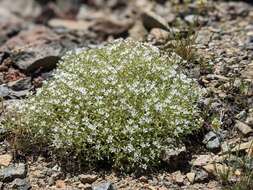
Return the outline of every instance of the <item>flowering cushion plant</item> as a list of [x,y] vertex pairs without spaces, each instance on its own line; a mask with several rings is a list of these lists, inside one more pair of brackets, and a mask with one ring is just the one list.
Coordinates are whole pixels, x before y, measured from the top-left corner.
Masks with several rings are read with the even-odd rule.
[[183,73],[179,72],[177,66],[182,60],[176,55],[162,55],[157,48],[150,45],[129,40],[119,40],[100,48],[91,49],[73,53],[69,53],[63,58],[54,74],[53,79],[45,83],[42,88],[38,90],[36,94],[28,98],[23,104],[18,106],[17,119],[9,119],[6,125],[12,130],[20,128],[30,137],[22,140],[31,143],[39,143],[50,146],[57,150],[70,151],[81,157],[83,162],[90,164],[94,164],[99,161],[108,160],[118,169],[145,168],[159,164],[162,151],[171,146],[169,139],[179,139],[199,128],[202,122],[197,105],[201,91],[195,81],[186,77]]

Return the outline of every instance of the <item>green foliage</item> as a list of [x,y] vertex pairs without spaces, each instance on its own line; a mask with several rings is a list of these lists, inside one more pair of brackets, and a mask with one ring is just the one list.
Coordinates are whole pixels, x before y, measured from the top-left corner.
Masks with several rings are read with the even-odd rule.
[[199,128],[202,123],[197,105],[201,91],[195,81],[188,78],[176,69],[182,60],[175,54],[168,56],[160,54],[158,49],[150,45],[129,40],[125,41],[120,40],[104,47],[67,54],[60,63],[51,81],[45,83],[41,89],[35,95],[30,97],[24,104],[18,106],[19,110],[14,118],[9,118],[5,124],[14,134],[19,135],[18,142],[34,145],[49,146],[55,150],[66,154],[70,152],[81,159],[86,164],[93,165],[101,161],[108,161],[118,169],[124,169],[129,170],[139,168],[145,169],[152,166],[157,166],[160,161],[161,152],[171,146],[171,138],[177,140]]

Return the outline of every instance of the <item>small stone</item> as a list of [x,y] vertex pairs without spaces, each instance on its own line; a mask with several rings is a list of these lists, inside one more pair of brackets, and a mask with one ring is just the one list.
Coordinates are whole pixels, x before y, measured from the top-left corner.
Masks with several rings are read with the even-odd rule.
[[182,175],[183,174],[179,171],[175,172],[172,174],[173,178],[174,181],[179,185],[183,185],[185,177],[186,176]]
[[147,10],[142,13],[142,17],[143,25],[149,30],[153,28],[160,28],[166,30],[168,30],[168,25],[165,19],[164,19],[160,16],[156,14],[156,13],[149,10]]
[[48,24],[50,25],[48,26],[55,27],[61,27],[65,28],[69,30],[86,30],[94,23],[90,22],[81,20],[75,21],[71,20],[59,19],[51,19]]
[[253,112],[250,112],[248,116],[247,117],[245,122],[250,126],[253,127]]
[[102,183],[92,186],[92,190],[116,190],[112,184],[113,183],[107,182],[103,183]]
[[0,155],[0,166],[5,166],[5,167],[9,166],[12,160],[12,155],[10,154],[3,154],[5,155]]
[[26,167],[24,163],[20,163],[18,164],[4,168],[0,170],[0,181],[5,182],[9,182],[16,178],[23,178],[25,177],[27,172]]
[[168,149],[163,152],[161,157],[163,161],[167,163],[171,168],[176,169],[181,166],[187,163],[188,161],[188,155],[186,149],[187,148],[183,145],[182,145],[177,148],[172,148]]
[[170,34],[168,31],[158,28],[153,28],[150,32],[150,37],[153,39],[157,42],[167,42],[165,41],[169,38]]
[[234,173],[236,177],[237,175],[238,177],[241,176],[241,171],[237,169]]
[[238,120],[237,119],[235,126],[243,135],[248,135],[252,133],[253,131],[253,129],[250,128],[252,127],[250,127],[244,123]]
[[211,161],[212,161],[212,156],[210,155],[198,155],[198,158],[197,159],[193,161],[193,166],[201,166],[205,165]]
[[220,141],[220,137],[215,133],[212,131],[210,131],[210,132],[206,134],[204,139],[203,142],[205,145],[206,143],[206,148],[211,151],[217,151],[219,150],[221,145]]
[[10,89],[4,85],[0,85],[0,97],[7,97],[10,93]]
[[144,176],[141,176],[139,179],[139,181],[144,183],[148,183],[148,179]]
[[0,72],[3,72],[8,71],[8,67],[4,65],[0,65]]
[[234,147],[231,151],[231,152],[235,152],[249,149],[253,147],[253,140],[243,143],[240,144]]
[[128,33],[129,31],[129,35],[132,39],[141,41],[144,40],[147,33],[147,32],[141,21],[136,21],[132,28],[130,29],[129,29]]
[[66,184],[65,184],[64,180],[57,180],[56,183],[56,187],[61,189],[65,189],[66,188]]
[[205,170],[201,169],[196,169],[195,176],[195,177],[194,181],[197,182],[205,182],[209,181],[209,176],[207,172]]
[[87,175],[82,174],[80,175],[79,176],[80,181],[84,184],[89,183],[90,184],[94,182],[98,179],[98,176],[96,175],[91,175],[87,174]]
[[230,171],[232,171],[232,169],[226,165],[225,164],[221,164],[215,163],[217,164],[208,164],[204,166],[203,165],[203,169],[209,173],[215,176],[216,175],[220,173],[224,173],[229,170]]
[[90,184],[80,184],[78,187],[84,190],[92,190],[92,185]]
[[192,184],[194,183],[195,177],[196,174],[192,172],[190,172],[186,174],[186,176],[189,182]]
[[14,189],[23,190],[27,190],[31,189],[31,185],[30,184],[27,180],[28,179],[22,179],[18,178],[16,179],[11,183],[11,187]]

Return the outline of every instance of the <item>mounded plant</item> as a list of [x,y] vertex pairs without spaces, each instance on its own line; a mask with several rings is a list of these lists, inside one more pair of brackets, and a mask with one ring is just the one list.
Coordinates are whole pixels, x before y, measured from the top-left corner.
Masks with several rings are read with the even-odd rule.
[[177,55],[162,55],[157,48],[150,45],[129,40],[119,40],[100,48],[92,49],[69,53],[61,61],[52,79],[44,84],[42,88],[38,90],[36,94],[31,96],[16,108],[15,118],[8,118],[5,124],[15,135],[15,131],[21,131],[19,139],[26,144],[38,144],[51,147],[66,154],[70,152],[81,158],[83,163],[92,164],[102,161],[109,161],[118,169],[146,168],[159,165],[161,154],[164,150],[173,146],[170,139],[178,140],[198,129],[202,123],[197,104],[201,91],[195,81],[186,77],[186,75],[179,71],[178,66],[182,61]]

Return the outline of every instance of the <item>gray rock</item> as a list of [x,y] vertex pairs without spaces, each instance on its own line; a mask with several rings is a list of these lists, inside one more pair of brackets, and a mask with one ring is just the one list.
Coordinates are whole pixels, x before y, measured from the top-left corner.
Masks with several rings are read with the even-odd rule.
[[16,179],[11,183],[11,187],[14,189],[21,190],[27,190],[31,189],[31,185],[29,183],[27,179],[22,179],[18,178]]
[[92,190],[116,190],[116,188],[113,188],[115,187],[111,184],[113,183],[107,182],[103,183],[102,183],[95,185],[92,186]]
[[253,127],[253,111],[251,111],[248,115],[245,122],[250,126]]
[[[64,52],[64,47],[61,45],[59,36],[51,30],[45,27],[41,26],[37,26],[25,31],[20,32],[18,35],[8,40],[5,45],[0,47],[0,51],[10,53],[10,58],[14,64],[20,69],[28,73],[30,73],[39,70],[50,70],[55,67],[60,57]],[[21,49],[21,51],[11,52],[12,49]],[[27,48],[27,43],[29,45]]]
[[3,97],[7,97],[10,93],[10,89],[5,85],[0,85],[0,97],[5,98]]
[[24,163],[20,163],[18,164],[4,168],[0,170],[0,181],[5,182],[9,182],[15,179],[16,178],[25,178],[27,172],[26,165]]
[[17,55],[15,58],[15,65],[22,70],[29,73],[33,72],[39,69],[48,70],[50,70],[56,67],[56,65],[60,58],[60,51],[62,47],[58,44],[50,44],[52,45],[41,44],[40,46],[36,46],[32,48],[28,49],[26,49],[26,53]]
[[0,97],[4,98],[8,98],[12,99],[24,97],[29,93],[29,90],[25,90],[15,91],[11,89],[7,86],[4,84],[2,85],[0,85]]
[[183,19],[186,21],[191,24],[195,24],[193,23],[197,22],[197,16],[195,15],[188,15]]
[[31,77],[26,77],[28,78],[22,78],[18,80],[14,81],[8,83],[8,87],[13,90],[16,91],[20,91],[30,89],[32,88],[31,79]]
[[197,182],[205,182],[209,181],[209,176],[207,172],[205,170],[201,169],[196,169],[196,171],[194,171],[195,175],[194,181]]
[[221,145],[220,138],[217,134],[212,131],[210,131],[210,132],[206,134],[204,139],[203,142],[206,146],[206,148],[210,150],[211,151],[217,151],[219,150]]

